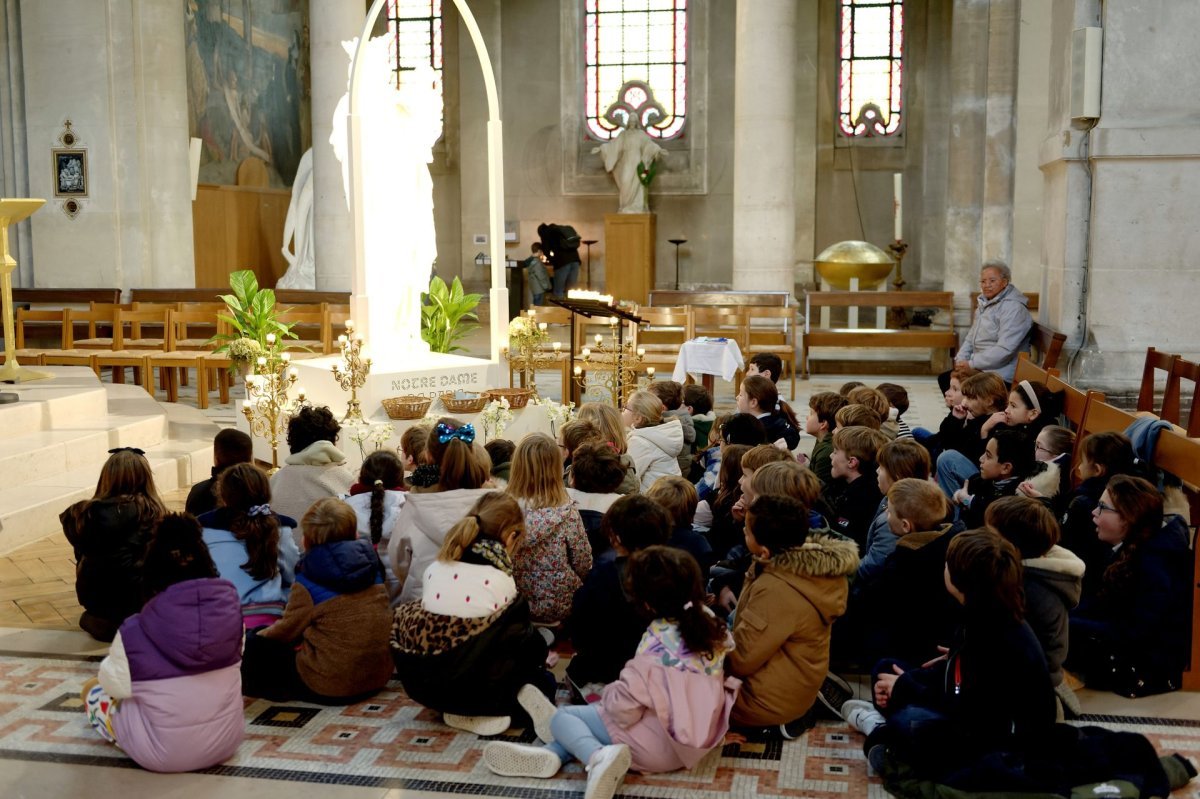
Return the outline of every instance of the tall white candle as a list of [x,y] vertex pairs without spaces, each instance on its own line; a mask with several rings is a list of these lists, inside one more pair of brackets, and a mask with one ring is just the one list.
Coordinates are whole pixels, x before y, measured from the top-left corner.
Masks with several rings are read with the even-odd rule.
[[902,173],[894,173],[894,238],[898,241],[902,239]]

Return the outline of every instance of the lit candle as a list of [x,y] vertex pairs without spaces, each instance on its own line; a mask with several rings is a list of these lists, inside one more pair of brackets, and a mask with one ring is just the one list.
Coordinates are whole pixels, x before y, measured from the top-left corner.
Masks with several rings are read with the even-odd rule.
[[338,336],[338,340],[339,344],[345,344],[348,340],[346,335],[343,334]]
[[585,347],[581,350],[582,357],[586,359],[590,357],[591,352],[589,348]]
[[573,370],[574,375],[579,377],[582,373],[582,368],[579,366],[575,366]]
[[288,363],[291,358],[290,352],[283,352],[280,357],[284,363]]
[[644,357],[645,353],[645,349],[642,347],[637,348],[637,353],[638,357]]
[[546,332],[547,328],[547,323],[543,322],[539,323],[538,327],[541,332]]
[[553,342],[552,346],[555,353],[559,353],[561,349],[562,343],[557,341]]
[[345,323],[345,327],[348,331],[353,330],[354,324],[351,319],[347,319]]
[[276,341],[276,337],[274,333],[269,333],[266,337],[266,343],[273,346]]
[[894,173],[894,234],[895,240],[900,241],[902,238],[902,173]]
[[647,370],[647,374],[649,378],[653,379],[655,372],[655,368],[653,367],[648,367]]
[[298,370],[293,366],[288,372],[288,377],[294,379],[298,377]]
[[597,345],[601,344],[603,338],[601,334],[596,334],[594,338]]
[[258,366],[265,366],[267,362],[266,356],[259,356],[256,361]]
[[616,326],[618,322],[618,318],[614,316],[609,318],[608,323],[611,326]]
[[536,310],[532,309],[529,309],[527,313],[527,317],[534,318],[536,315]]
[[357,345],[361,346],[363,342],[364,341],[363,336],[359,335],[355,337],[355,341]]
[[297,392],[298,390],[298,397],[300,401],[304,400],[306,395],[306,391],[304,387],[298,387]]

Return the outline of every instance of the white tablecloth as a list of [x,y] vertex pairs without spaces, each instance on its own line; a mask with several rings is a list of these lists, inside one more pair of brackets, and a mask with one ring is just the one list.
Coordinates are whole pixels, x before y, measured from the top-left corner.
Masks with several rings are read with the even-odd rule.
[[671,379],[681,383],[685,382],[688,374],[707,374],[719,376],[728,381],[733,379],[737,371],[744,368],[744,360],[737,342],[731,339],[707,339],[701,338],[683,342]]

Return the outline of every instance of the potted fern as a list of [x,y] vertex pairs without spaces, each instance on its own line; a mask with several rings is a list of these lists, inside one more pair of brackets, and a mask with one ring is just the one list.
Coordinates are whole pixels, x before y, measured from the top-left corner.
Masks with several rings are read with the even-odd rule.
[[468,335],[478,327],[475,310],[481,299],[481,294],[465,293],[460,280],[456,275],[449,287],[440,277],[434,276],[430,282],[428,291],[421,294],[422,338],[429,346],[432,352],[447,353],[466,349],[455,343]]
[[[221,295],[220,299],[226,304],[228,314],[218,314],[218,318],[231,328],[233,332],[219,332],[209,340],[225,342],[214,352],[228,354],[236,370],[246,371],[259,355],[273,356],[282,346],[282,339],[286,337],[296,339],[296,334],[291,331],[292,324],[278,322],[275,295],[271,288],[260,289],[255,274],[249,270],[239,270],[230,275],[231,294]],[[267,336],[274,334],[273,343],[268,343]]]

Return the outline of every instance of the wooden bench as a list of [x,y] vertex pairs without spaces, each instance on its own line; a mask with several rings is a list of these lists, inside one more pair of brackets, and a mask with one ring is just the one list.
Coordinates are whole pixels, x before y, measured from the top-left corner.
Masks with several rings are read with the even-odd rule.
[[1050,370],[1055,368],[1059,360],[1066,341],[1065,334],[1035,321],[1031,330],[1030,338],[1031,348],[1037,356],[1037,363],[1042,369]]
[[794,304],[792,294],[786,291],[745,291],[723,290],[652,290],[649,294],[649,305],[654,307],[663,306],[749,306],[788,307]]
[[[193,302],[214,302],[219,301],[220,296],[231,293],[229,286],[219,288],[180,288],[174,289],[152,288],[139,288],[131,289],[131,301],[136,302],[170,303]],[[274,289],[276,301],[279,306],[304,305],[319,305],[323,303],[334,305],[348,305],[350,301],[350,292],[289,289]]]
[[931,349],[930,366],[935,373],[944,369],[947,355],[952,355],[958,346],[958,336],[952,328],[821,328],[814,325],[814,319],[821,308],[932,308],[945,312],[947,320],[953,316],[953,292],[915,292],[827,291],[823,292],[807,292],[805,299],[805,328],[802,339],[801,375],[806,380],[809,375],[809,357],[812,347],[869,347]]
[[[1183,490],[1190,507],[1189,527],[1196,528],[1200,523],[1200,439],[1188,437],[1177,430],[1163,430],[1159,435],[1154,457],[1154,465],[1180,478],[1183,482]],[[1195,583],[1195,576],[1200,573],[1200,550],[1193,535],[1192,545],[1193,555],[1193,592],[1190,658],[1189,668],[1183,673],[1183,689],[1189,691],[1200,690],[1200,584]]]
[[[22,309],[35,312],[46,311],[61,312],[64,308],[90,309],[98,305],[115,305],[120,303],[122,290],[115,288],[13,288],[14,313]],[[22,339],[27,337],[32,341],[44,341],[59,338],[61,328],[60,317],[49,319],[38,313],[32,313],[24,320],[23,335],[18,336],[18,349],[23,345]]]

